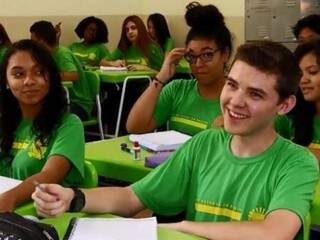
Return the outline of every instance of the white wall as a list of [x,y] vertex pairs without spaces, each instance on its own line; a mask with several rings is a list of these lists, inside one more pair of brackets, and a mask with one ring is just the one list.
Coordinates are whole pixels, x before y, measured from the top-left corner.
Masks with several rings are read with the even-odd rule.
[[[109,30],[109,40],[108,47],[112,50],[118,43],[122,21],[127,16],[133,14],[139,15],[145,20],[150,13],[159,12],[164,14],[167,18],[171,32],[175,40],[177,46],[183,46],[186,34],[188,30],[184,20],[185,7],[191,0],[0,0],[0,21],[6,28],[11,39],[14,41],[24,38],[29,38],[29,28],[32,23],[44,19],[54,23],[62,22],[62,32],[61,43],[66,45],[74,41],[78,40],[73,30],[79,21],[86,16],[93,15],[101,17],[107,23]],[[217,6],[224,15],[228,26],[233,34],[235,47],[244,42],[244,0],[199,0],[203,4],[213,4]]]
[[[54,0],[0,0],[0,16],[61,16],[67,16],[71,15],[75,16],[80,15],[111,15],[148,14],[156,11],[164,13],[168,15],[183,15],[187,3],[192,2],[189,0]],[[244,0],[200,0],[199,2],[203,4],[208,4],[210,3],[215,5],[222,11],[225,16],[244,16]]]

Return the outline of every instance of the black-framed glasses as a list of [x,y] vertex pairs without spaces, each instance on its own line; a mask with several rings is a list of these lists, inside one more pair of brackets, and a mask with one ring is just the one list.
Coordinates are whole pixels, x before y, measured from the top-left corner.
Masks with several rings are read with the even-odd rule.
[[218,49],[211,51],[206,51],[197,55],[193,54],[189,52],[187,52],[184,56],[184,57],[188,63],[189,62],[191,64],[197,63],[196,62],[199,57],[201,61],[205,63],[211,61],[216,53],[221,50],[218,47]]

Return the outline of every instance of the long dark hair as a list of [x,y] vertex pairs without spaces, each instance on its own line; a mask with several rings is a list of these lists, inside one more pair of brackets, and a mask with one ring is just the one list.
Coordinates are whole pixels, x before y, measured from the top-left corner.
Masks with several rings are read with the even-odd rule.
[[131,22],[135,23],[136,26],[138,31],[138,38],[136,43],[136,47],[143,53],[143,55],[149,58],[151,53],[150,52],[150,46],[153,42],[153,41],[149,36],[146,28],[141,18],[135,15],[132,15],[127,17],[124,21],[122,25],[122,29],[121,36],[120,40],[118,44],[118,47],[123,53],[127,51],[127,50],[131,45],[132,44],[128,39],[126,35],[126,27],[127,23],[131,21]]
[[[295,107],[292,111],[290,116],[293,120],[295,131],[293,142],[306,146],[312,142],[314,129],[313,128],[313,120],[316,113],[316,108],[314,102],[310,102],[305,100],[300,90],[297,95],[297,102]],[[299,45],[295,51],[294,55],[295,55],[297,61],[300,62],[304,56],[311,53],[316,57],[316,62],[320,67],[320,40],[315,40]]]
[[197,2],[191,2],[186,6],[187,12],[186,10],[185,18],[186,22],[191,28],[188,33],[186,39],[186,45],[192,40],[198,38],[202,38],[211,40],[215,41],[216,45],[222,52],[229,51],[229,56],[231,55],[232,49],[232,43],[231,34],[229,30],[226,26],[224,21],[224,17],[221,13],[218,8],[211,4],[207,5],[202,5]]
[[149,16],[147,22],[151,21],[154,27],[155,31],[155,33],[158,43],[163,50],[164,50],[164,46],[166,39],[171,38],[171,37],[167,23],[165,18],[162,14],[158,13],[154,13]]
[[18,52],[24,51],[29,53],[34,61],[41,66],[44,72],[48,77],[49,85],[49,90],[46,96],[41,110],[33,121],[32,131],[36,137],[35,141],[39,141],[43,144],[48,144],[52,136],[53,131],[63,115],[67,110],[66,106],[67,106],[65,93],[61,83],[61,78],[55,62],[48,49],[32,40],[22,40],[15,43],[9,48],[2,65],[0,69],[0,109],[1,117],[0,126],[2,133],[2,138],[0,144],[2,152],[9,153],[14,139],[14,133],[18,126],[22,118],[22,113],[18,101],[7,87],[7,78],[6,71],[11,57]]
[[7,46],[7,47],[11,45],[11,42],[9,37],[3,25],[1,23],[0,26],[0,46]]
[[108,30],[107,26],[103,20],[99,18],[93,16],[89,16],[80,21],[74,31],[81,40],[84,36],[84,32],[88,25],[92,23],[96,24],[97,27],[96,36],[93,42],[91,43],[107,43],[108,41]]

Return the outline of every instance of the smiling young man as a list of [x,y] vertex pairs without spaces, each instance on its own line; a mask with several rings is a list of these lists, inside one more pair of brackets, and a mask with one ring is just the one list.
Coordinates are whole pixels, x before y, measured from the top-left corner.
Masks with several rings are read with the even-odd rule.
[[290,51],[281,45],[273,42],[260,42],[252,44],[245,44],[239,48],[233,65],[221,94],[221,106],[224,118],[224,129],[210,129],[199,133],[172,155],[166,163],[156,169],[143,179],[127,188],[100,188],[84,191],[85,205],[80,197],[70,189],[65,189],[57,185],[43,185],[48,193],[37,191],[33,194],[40,215],[55,215],[68,210],[72,199],[71,210],[74,210],[75,203],[82,203],[83,210],[87,212],[109,212],[125,216],[129,216],[144,208],[148,208],[159,214],[170,215],[186,210],[186,221],[165,225],[165,226],[211,239],[220,240],[247,239],[302,239],[303,222],[308,212],[318,174],[317,162],[314,156],[305,148],[297,145],[277,134],[274,129],[273,124],[276,115],[283,115],[290,111],[295,104],[295,93],[298,87],[300,76],[299,68]]

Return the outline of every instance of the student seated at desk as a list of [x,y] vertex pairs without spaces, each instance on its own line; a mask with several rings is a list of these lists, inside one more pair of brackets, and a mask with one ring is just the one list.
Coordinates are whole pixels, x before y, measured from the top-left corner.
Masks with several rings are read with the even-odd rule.
[[171,37],[167,23],[166,19],[165,18],[162,14],[158,13],[153,13],[155,14],[151,14],[148,18],[147,23],[148,32],[151,38],[156,42],[157,42],[162,49],[165,55],[169,52],[174,48],[174,41]]
[[73,81],[73,86],[69,90],[71,103],[70,104],[70,111],[74,113],[80,117],[80,119],[84,120],[88,119],[92,110],[93,104],[93,100],[91,97],[88,83],[83,71],[81,64],[68,48],[62,46],[58,46],[56,35],[56,32],[51,22],[45,21],[38,21],[33,24],[30,28],[31,38],[32,39],[42,44],[49,49],[53,56],[60,71],[62,81]]
[[0,89],[1,131],[0,174],[12,178],[23,180],[20,185],[0,195],[0,212],[11,211],[20,204],[30,199],[35,187],[33,181],[39,182],[64,183],[77,186],[83,180],[84,168],[84,134],[82,124],[78,117],[67,112],[67,108],[65,94],[57,67],[48,49],[31,40],[21,40],[9,48],[0,71]]
[[123,23],[122,28],[121,36],[118,45],[117,49],[113,52],[110,59],[106,59],[101,61],[101,65],[106,66],[110,66],[121,67],[126,66],[130,70],[159,70],[163,62],[163,53],[159,45],[152,40],[149,36],[147,32],[146,28],[141,18],[135,15],[133,15],[126,18]]
[[82,64],[84,66],[100,66],[100,61],[104,58],[109,58],[110,56],[109,51],[104,44],[108,42],[108,30],[106,25],[104,21],[99,18],[93,17],[95,16],[91,16],[84,19],[79,23],[75,29],[75,32],[79,38],[84,40],[81,42],[75,42],[70,45],[69,48]]
[[9,37],[3,25],[1,23],[0,25],[0,64],[2,63],[3,59],[8,47],[11,45],[11,42]]
[[[185,15],[187,23],[191,28],[187,35],[185,48],[176,48],[168,53],[160,71],[156,76],[153,81],[137,101],[132,108],[127,121],[127,131],[133,133],[143,133],[150,132],[169,121],[169,128],[186,134],[193,135],[203,130],[211,127],[216,117],[222,114],[219,103],[219,97],[225,81],[225,66],[229,59],[232,48],[231,34],[224,21],[224,17],[216,7],[212,5],[203,6],[193,3],[187,6],[187,11]],[[196,78],[192,80],[183,80],[185,79],[174,80],[167,85],[166,84],[175,72],[176,65],[184,56],[190,64],[192,73]]]
[[320,40],[315,40],[299,45],[295,52],[296,57],[299,63],[303,75],[300,82],[300,90],[298,100],[296,107],[293,111],[293,118],[295,126],[295,136],[293,141],[297,143],[308,147],[317,157],[320,163],[320,91]]
[[170,159],[139,181],[128,187],[109,187],[86,190],[74,190],[51,184],[42,184],[43,191],[36,189],[32,196],[39,214],[43,216],[55,216],[67,211],[106,212],[124,216],[130,216],[146,208],[159,214],[172,215],[186,209],[186,220],[164,226],[177,230],[215,240],[252,239],[266,240],[273,239],[303,239],[304,220],[308,212],[319,172],[315,157],[305,148],[295,144],[277,134],[274,128],[274,119],[277,114],[284,115],[295,106],[295,94],[299,86],[300,74],[299,67],[290,51],[280,44],[271,42],[258,42],[242,45],[238,50],[233,64],[221,94],[221,106],[224,118],[224,129],[209,129],[196,135],[172,155]]

